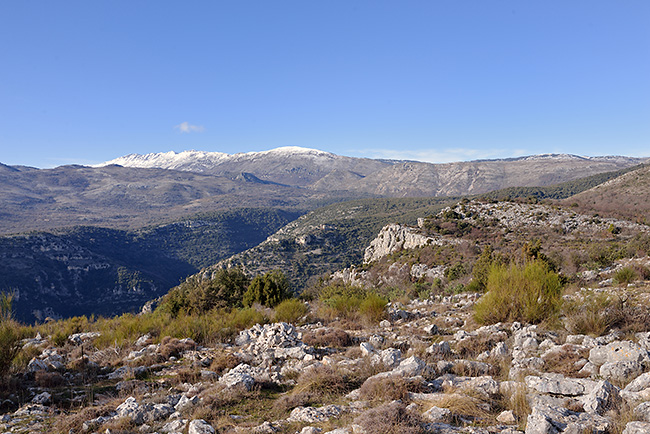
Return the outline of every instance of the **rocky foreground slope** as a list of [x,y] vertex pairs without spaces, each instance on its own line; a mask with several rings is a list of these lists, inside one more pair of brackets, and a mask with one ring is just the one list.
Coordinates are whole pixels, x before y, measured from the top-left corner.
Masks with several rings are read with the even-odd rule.
[[[650,331],[627,335],[614,331],[600,338],[514,322],[477,327],[470,316],[478,294],[463,294],[389,305],[389,317],[378,325],[346,330],[343,324],[311,322],[308,315],[299,326],[283,323],[257,325],[241,332],[233,343],[204,348],[187,339],[153,344],[146,334],[127,348],[94,349],[95,333],[71,335],[64,347],[53,347],[51,339],[38,336],[22,344],[39,350],[21,378],[32,386],[2,403],[7,412],[0,419],[1,432],[36,432],[247,433],[503,433],[549,434],[554,433],[650,433]],[[602,292],[632,298],[641,304],[650,301],[650,285],[640,283],[626,288],[604,287],[575,293],[578,298]],[[608,277],[593,275],[598,280]]]

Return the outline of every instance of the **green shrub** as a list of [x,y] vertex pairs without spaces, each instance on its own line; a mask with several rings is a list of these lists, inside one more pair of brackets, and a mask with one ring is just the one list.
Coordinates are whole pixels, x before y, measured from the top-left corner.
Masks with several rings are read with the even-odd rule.
[[0,293],[0,380],[9,372],[13,361],[20,349],[20,333],[19,326],[12,318],[13,314],[12,307],[13,294]]
[[614,276],[614,282],[620,285],[626,285],[631,283],[636,280],[638,276],[636,271],[630,267],[624,267],[616,272]]
[[159,309],[177,316],[180,312],[195,313],[203,313],[215,308],[227,308],[240,307],[245,292],[250,282],[248,277],[238,268],[216,270],[212,279],[204,279],[202,275],[194,275],[178,286],[174,288],[164,297]]
[[291,297],[291,293],[289,281],[281,271],[277,270],[266,273],[262,276],[255,277],[248,287],[243,296],[243,304],[248,307],[255,303],[259,303],[268,307],[274,307],[284,300]]
[[493,248],[489,245],[484,248],[472,267],[472,275],[473,279],[470,283],[472,291],[481,291],[485,289],[490,271],[491,266],[494,261],[493,256]]
[[379,323],[385,316],[385,308],[388,303],[388,300],[374,293],[369,293],[361,302],[359,306],[359,312],[366,321],[372,324]]
[[456,280],[465,275],[467,271],[466,270],[463,264],[459,262],[452,266],[445,269],[444,275],[447,279],[451,281]]
[[487,284],[487,292],[476,304],[474,310],[474,317],[480,323],[495,323],[503,321],[521,321],[531,323],[538,323],[557,314],[561,304],[561,297],[562,283],[559,275],[549,269],[549,265],[542,260],[537,259],[529,262],[522,266],[513,263],[507,266],[496,264],[491,267]]
[[274,321],[281,322],[296,323],[301,318],[305,316],[308,312],[308,308],[305,303],[295,298],[291,298],[284,301],[275,307],[275,312]]
[[13,361],[20,349],[20,340],[19,325],[10,319],[7,319],[0,321],[0,379],[4,377],[9,371]]

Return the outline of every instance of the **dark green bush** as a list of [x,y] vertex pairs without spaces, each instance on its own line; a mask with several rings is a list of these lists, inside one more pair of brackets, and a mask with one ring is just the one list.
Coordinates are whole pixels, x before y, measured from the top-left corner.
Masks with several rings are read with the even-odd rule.
[[176,316],[179,312],[196,313],[203,313],[215,308],[224,308],[241,307],[244,294],[250,282],[248,278],[239,267],[230,269],[221,269],[216,271],[212,279],[206,279],[201,275],[192,276],[180,285],[170,291],[164,298],[159,308]]
[[255,277],[248,287],[243,296],[243,304],[246,306],[252,306],[255,302],[268,307],[273,307],[292,296],[289,282],[285,275],[279,270],[275,270],[267,273],[262,276]]

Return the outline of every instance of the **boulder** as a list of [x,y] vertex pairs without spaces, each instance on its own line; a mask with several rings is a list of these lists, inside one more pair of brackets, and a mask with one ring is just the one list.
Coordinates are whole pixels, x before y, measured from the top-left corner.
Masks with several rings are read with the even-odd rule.
[[587,412],[601,414],[608,410],[613,410],[619,405],[621,400],[620,393],[620,389],[607,381],[601,381],[582,399],[584,410]]
[[637,344],[630,341],[615,341],[606,345],[596,347],[591,349],[589,355],[589,361],[598,366],[604,365],[605,363],[626,362],[636,362],[642,364],[646,364],[650,363],[650,358],[648,355],[648,351]]
[[428,410],[421,414],[425,419],[431,422],[438,423],[443,423],[448,422],[452,419],[452,414],[450,410],[446,408],[442,408],[434,406]]
[[235,387],[242,387],[249,391],[252,390],[255,383],[255,379],[250,375],[250,366],[246,364],[240,364],[226,373],[226,374],[219,379],[219,382],[230,388]]
[[585,386],[579,382],[573,379],[567,378],[560,374],[544,374],[544,376],[528,376],[525,378],[525,382],[528,387],[540,393],[567,396],[579,396],[586,393]]
[[641,421],[650,422],[650,402],[644,402],[635,407],[633,411],[635,416],[641,420]]
[[344,411],[343,407],[335,405],[329,405],[322,407],[298,407],[291,411],[289,418],[287,420],[290,422],[300,422],[311,423],[322,422],[334,417],[340,416]]
[[650,371],[642,374],[637,377],[624,388],[625,391],[630,392],[639,392],[646,389],[650,388]]
[[621,434],[646,434],[650,433],[650,422],[635,421],[627,423],[625,428]]
[[619,361],[617,362],[607,362],[601,366],[599,372],[602,377],[609,380],[621,383],[626,383],[638,376],[643,372],[643,367],[640,362],[632,361]]
[[197,420],[192,420],[189,424],[188,430],[188,434],[215,434],[215,429],[203,419],[195,419]]

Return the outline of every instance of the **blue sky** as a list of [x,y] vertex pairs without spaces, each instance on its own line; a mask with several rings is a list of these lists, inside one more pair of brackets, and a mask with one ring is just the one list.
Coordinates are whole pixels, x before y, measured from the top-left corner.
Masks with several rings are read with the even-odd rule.
[[567,0],[289,1],[31,1],[7,0],[0,4],[0,163],[50,167],[69,163],[92,164],[130,153],[198,150],[234,153],[264,150],[282,146],[304,146],[355,157],[400,158],[437,162],[506,157],[543,153],[650,156],[650,3],[646,0]]

